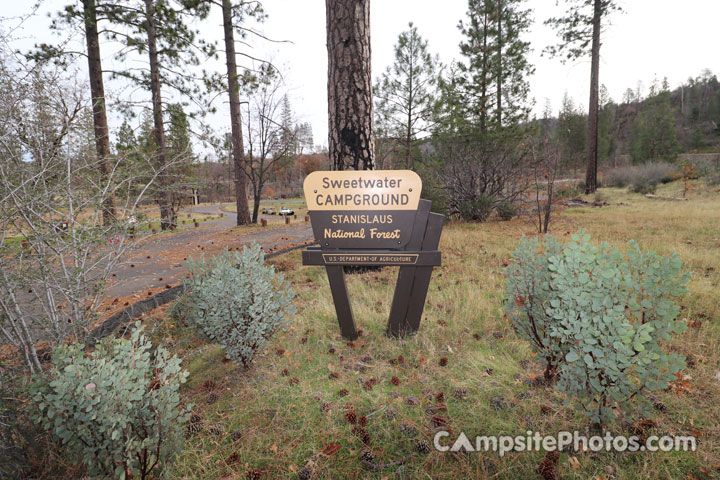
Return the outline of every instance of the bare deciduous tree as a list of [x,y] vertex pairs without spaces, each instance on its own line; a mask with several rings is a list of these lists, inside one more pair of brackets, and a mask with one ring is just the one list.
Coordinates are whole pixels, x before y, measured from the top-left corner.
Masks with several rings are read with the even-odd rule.
[[553,204],[554,204],[555,185],[560,163],[560,148],[557,141],[553,141],[543,138],[538,142],[531,145],[533,181],[535,192],[535,202],[537,210],[537,224],[539,233],[548,233]]
[[96,315],[104,286],[113,268],[132,244],[120,221],[104,226],[103,215],[108,197],[115,196],[118,216],[127,217],[134,214],[140,200],[159,172],[128,189],[127,184],[137,181],[132,175],[118,176],[118,159],[107,165],[111,168],[105,173],[99,168],[101,162],[108,162],[109,158],[98,158],[92,143],[92,109],[87,95],[59,71],[37,66],[29,67],[12,58],[5,48],[0,54],[0,117],[7,119],[0,128],[0,338],[2,343],[14,347],[30,371],[42,371],[36,345],[43,339],[51,347],[69,337],[83,341]]
[[245,118],[246,124],[245,132],[248,151],[247,159],[244,165],[245,175],[249,178],[252,188],[254,203],[252,214],[252,222],[257,223],[260,202],[264,187],[269,175],[287,156],[294,143],[286,141],[288,135],[295,135],[295,131],[288,131],[283,127],[281,118],[283,101],[280,80],[274,74],[268,74],[250,98],[248,106],[248,112]]

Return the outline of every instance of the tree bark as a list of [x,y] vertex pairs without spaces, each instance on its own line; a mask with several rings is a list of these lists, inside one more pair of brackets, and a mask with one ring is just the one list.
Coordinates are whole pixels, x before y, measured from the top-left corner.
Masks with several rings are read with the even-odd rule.
[[408,108],[405,143],[405,169],[411,169],[411,156],[412,136],[413,132],[412,130],[413,94],[414,66],[412,62],[414,53],[411,45],[410,60],[409,91],[408,94]]
[[145,0],[145,11],[148,45],[153,115],[153,133],[156,149],[154,153],[156,169],[163,170],[158,175],[157,180],[160,191],[159,199],[161,222],[161,229],[165,230],[177,225],[177,217],[173,207],[169,186],[167,170],[167,154],[162,105],[161,90],[157,44],[157,36],[154,0]]
[[326,0],[328,67],[329,154],[334,170],[355,169],[373,169],[375,161],[375,141],[373,119],[373,104],[371,70],[370,21],[370,0]]
[[410,63],[409,67],[407,103],[408,107],[405,144],[405,169],[411,169],[411,152],[413,136],[413,110],[414,100],[415,68],[414,62],[415,56],[415,45],[416,39],[411,30],[409,46],[410,50],[408,57]]
[[487,77],[488,65],[487,55],[488,49],[487,50],[488,38],[488,19],[487,10],[485,10],[483,18],[483,56],[482,63],[481,86],[481,99],[480,126],[481,132],[485,133],[487,130],[487,87],[488,81]]
[[503,54],[502,50],[503,46],[502,25],[502,15],[503,7],[502,0],[498,0],[497,9],[497,40],[498,44],[497,51],[498,56],[497,61],[498,74],[497,75],[496,107],[497,123],[499,128],[502,124],[502,93],[503,71]]
[[[83,12],[87,49],[88,66],[92,104],[94,132],[99,169],[103,184],[108,184],[111,168],[109,160],[110,148],[102,72],[95,0],[83,0]],[[112,188],[108,190],[102,206],[103,223],[106,227],[115,221],[115,211]]]
[[246,178],[244,167],[245,162],[239,94],[239,88],[234,40],[232,8],[230,0],[222,0],[223,21],[229,96],[231,123],[231,135],[235,196],[238,226],[249,224],[251,221],[247,199]]
[[262,185],[260,188],[253,192],[253,196],[254,202],[252,216],[252,223],[257,223],[259,214],[259,206],[261,201],[261,197]]
[[594,0],[593,33],[592,40],[590,96],[588,114],[588,143],[585,194],[595,193],[597,187],[598,133],[598,123],[599,107],[598,103],[599,79],[599,65],[600,39],[602,8],[602,0]]

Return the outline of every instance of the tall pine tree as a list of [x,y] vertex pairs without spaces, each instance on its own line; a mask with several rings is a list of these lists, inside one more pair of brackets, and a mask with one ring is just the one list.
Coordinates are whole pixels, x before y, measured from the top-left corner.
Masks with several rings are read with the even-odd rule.
[[395,46],[395,60],[381,75],[373,89],[376,100],[376,126],[383,136],[397,139],[403,149],[404,165],[407,170],[412,167],[411,156],[413,146],[419,136],[427,132],[430,126],[433,103],[433,87],[437,78],[437,68],[439,60],[428,52],[428,42],[420,36],[412,21],[408,30],[401,33]]
[[164,116],[163,88],[168,87],[187,97],[197,100],[201,94],[199,86],[188,73],[189,67],[200,65],[196,53],[197,47],[204,48],[206,44],[189,24],[197,18],[206,18],[210,6],[196,0],[128,0],[121,3],[108,4],[106,16],[113,26],[106,35],[126,46],[115,55],[120,60],[125,60],[132,54],[146,56],[147,68],[116,71],[113,75],[125,78],[150,91],[153,123],[152,135],[154,147],[152,154],[155,169],[158,173],[156,197],[160,207],[162,230],[177,226],[177,211],[182,193],[176,187],[171,168],[173,162],[168,155]]
[[597,185],[598,145],[599,95],[599,66],[601,39],[601,30],[603,22],[614,11],[621,10],[617,0],[565,0],[567,7],[566,16],[550,18],[545,23],[556,28],[562,42],[546,49],[552,56],[561,56],[565,59],[576,59],[590,55],[591,61],[590,90],[588,116],[588,141],[586,175],[586,193],[595,193]]
[[469,119],[484,133],[492,127],[502,127],[516,124],[526,118],[530,109],[527,99],[529,90],[528,78],[534,71],[534,67],[528,62],[529,42],[523,40],[523,36],[531,26],[530,10],[523,9],[524,0],[468,0],[468,20],[459,23],[459,28],[465,38],[460,45],[461,54],[465,57],[465,61],[458,64],[461,75],[457,78],[464,97],[464,115]]

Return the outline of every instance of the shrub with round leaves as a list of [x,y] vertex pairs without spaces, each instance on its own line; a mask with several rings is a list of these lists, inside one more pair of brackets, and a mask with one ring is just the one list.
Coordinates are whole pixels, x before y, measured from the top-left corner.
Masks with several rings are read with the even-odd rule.
[[[685,294],[689,275],[683,271],[680,259],[674,254],[666,258],[649,251],[643,252],[635,241],[631,241],[624,253],[606,243],[598,247],[591,244],[589,235],[575,235],[562,249],[540,255],[550,276],[540,277],[542,289],[534,291],[522,285],[535,285],[537,279],[526,278],[523,269],[516,265],[508,267],[508,295],[532,297],[534,310],[523,310],[515,303],[508,302],[507,308],[518,332],[526,331],[531,313],[542,318],[544,340],[560,358],[557,388],[568,395],[567,403],[573,403],[587,414],[595,424],[606,424],[614,419],[616,409],[629,413],[647,414],[649,403],[644,395],[649,391],[664,389],[684,365],[684,360],[679,354],[667,354],[662,345],[687,327],[677,319],[680,309],[675,300]],[[528,250],[529,242],[523,240],[517,251]],[[516,261],[527,257],[516,251]]]
[[552,278],[548,258],[560,254],[562,247],[553,236],[546,235],[541,242],[538,238],[523,238],[512,255],[512,263],[506,268],[507,284],[505,303],[507,314],[512,321],[515,330],[520,337],[528,341],[537,355],[545,364],[545,377],[549,380],[555,377],[558,364],[563,356],[559,339],[550,335],[553,322],[546,309],[546,300],[552,296]]
[[191,273],[185,285],[190,292],[175,303],[173,310],[206,340],[220,345],[225,351],[228,358],[248,368],[257,353],[263,349],[268,339],[276,332],[287,325],[288,319],[296,310],[293,304],[294,294],[282,274],[276,273],[273,266],[265,265],[263,252],[259,245],[254,244],[250,247],[244,247],[241,253],[224,250],[207,262],[203,259],[187,261]]
[[189,415],[189,409],[180,405],[179,387],[186,379],[188,373],[181,368],[179,359],[160,346],[155,351],[138,323],[130,339],[103,340],[91,353],[84,352],[84,345],[74,344],[55,348],[52,355],[53,367],[46,375],[36,375],[30,389],[37,411],[32,418],[51,434],[75,460],[85,464],[91,478],[149,478],[162,476],[168,464],[181,449],[185,422]]

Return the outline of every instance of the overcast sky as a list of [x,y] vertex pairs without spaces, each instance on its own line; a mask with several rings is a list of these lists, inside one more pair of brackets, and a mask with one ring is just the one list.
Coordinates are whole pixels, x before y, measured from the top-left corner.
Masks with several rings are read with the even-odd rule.
[[[665,76],[673,88],[707,68],[720,75],[720,60],[717,23],[720,18],[720,0],[620,0],[625,13],[615,13],[604,30],[601,53],[600,82],[606,85],[612,98],[619,102],[626,88],[635,88],[641,80],[646,90],[655,76],[660,80]],[[316,144],[327,145],[327,58],[325,24],[325,0],[264,0],[264,6],[269,19],[259,28],[270,38],[292,42],[271,44],[257,40],[253,55],[268,58],[283,68],[291,102],[298,121],[311,122]],[[467,0],[371,0],[372,75],[374,79],[393,61],[393,48],[398,36],[412,21],[429,44],[430,52],[438,54],[445,65],[460,57],[458,45],[462,38],[456,24],[466,15]],[[555,0],[528,0],[526,5],[534,10],[534,24],[527,36],[532,48],[531,61],[536,67],[535,75],[530,79],[531,95],[535,102],[534,112],[540,116],[547,97],[556,113],[565,91],[587,110],[589,80],[589,58],[562,65],[560,60],[541,56],[542,49],[556,41],[555,31],[543,25],[544,19],[562,14],[562,2],[558,7]],[[42,41],[52,40],[44,26],[49,20],[42,17],[27,23],[23,35]],[[3,16],[20,14],[29,10],[30,0],[1,0]],[[202,28],[204,37],[221,39],[222,32],[217,12]],[[220,129],[229,129],[228,117],[223,113],[208,121]],[[53,10],[65,3],[61,0],[48,0],[45,10]]]

